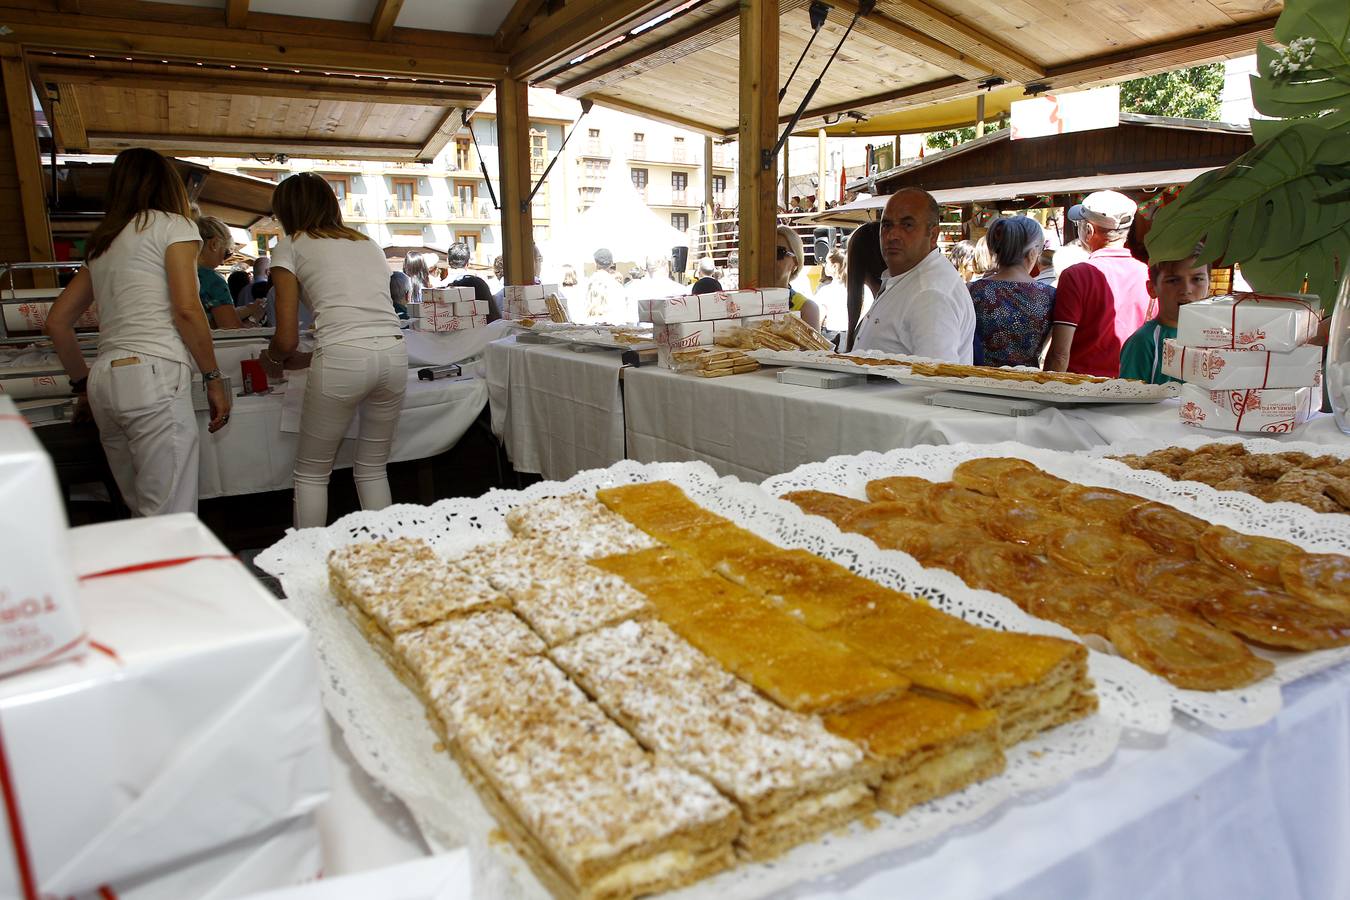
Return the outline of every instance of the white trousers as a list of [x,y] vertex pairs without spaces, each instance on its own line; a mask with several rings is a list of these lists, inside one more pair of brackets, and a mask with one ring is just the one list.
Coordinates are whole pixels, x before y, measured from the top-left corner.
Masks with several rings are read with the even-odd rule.
[[109,465],[125,502],[134,514],[144,516],[197,511],[199,488],[199,429],[191,398],[191,368],[181,362],[139,354],[137,363],[112,366],[113,361],[132,356],[120,350],[98,358],[90,369],[88,388],[89,401]]
[[327,525],[327,490],[337,451],[354,415],[361,412],[354,461],[354,478],[362,509],[382,509],[392,503],[386,470],[407,385],[408,353],[401,337],[383,337],[319,348],[311,361],[303,404],[295,466],[294,522],[297,528]]

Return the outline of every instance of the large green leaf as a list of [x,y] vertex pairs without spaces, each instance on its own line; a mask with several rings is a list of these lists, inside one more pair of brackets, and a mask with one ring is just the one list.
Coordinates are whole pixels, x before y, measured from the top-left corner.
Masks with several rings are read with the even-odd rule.
[[1151,256],[1158,259],[1184,259],[1199,242],[1205,242],[1204,260],[1242,264],[1245,277],[1259,290],[1301,291],[1305,275],[1312,290],[1330,302],[1338,275],[1350,260],[1350,204],[1324,201],[1350,189],[1350,132],[1325,130],[1318,122],[1298,121],[1222,169],[1205,175],[1187,186],[1173,203],[1158,211],[1146,242]]

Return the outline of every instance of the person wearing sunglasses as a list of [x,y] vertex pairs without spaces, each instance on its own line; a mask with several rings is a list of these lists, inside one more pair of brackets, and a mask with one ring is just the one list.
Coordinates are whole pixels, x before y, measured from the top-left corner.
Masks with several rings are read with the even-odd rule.
[[816,329],[820,328],[821,321],[820,308],[816,303],[791,287],[791,281],[802,272],[804,251],[801,239],[792,229],[784,225],[778,225],[776,232],[776,261],[775,265],[776,287],[789,289],[790,310],[799,314],[805,323]]

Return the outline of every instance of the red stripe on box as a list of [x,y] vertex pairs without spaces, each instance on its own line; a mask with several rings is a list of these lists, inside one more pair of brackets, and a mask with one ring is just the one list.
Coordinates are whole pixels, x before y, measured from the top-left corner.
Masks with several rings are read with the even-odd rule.
[[109,657],[120,665],[123,663],[120,657],[112,648],[98,641],[90,640],[89,644],[92,649]]
[[18,870],[21,887],[25,900],[39,900],[36,879],[29,856],[26,838],[19,808],[18,799],[15,791],[2,735],[0,733],[0,791],[3,795],[5,813],[9,828],[16,866]]
[[99,578],[147,571],[178,566],[201,560],[237,560],[236,556],[229,554],[202,555],[160,560],[111,569],[79,576],[81,582]]
[[111,887],[102,884],[97,890],[98,897],[102,900],[118,900],[118,897]]
[[31,427],[29,422],[26,417],[20,414],[19,415],[13,414],[4,414],[0,416],[0,421],[13,421],[20,422]]
[[71,650],[75,647],[87,640],[87,633],[82,633],[65,645],[49,652],[42,657],[27,664],[24,668],[30,668],[40,665],[57,657]]

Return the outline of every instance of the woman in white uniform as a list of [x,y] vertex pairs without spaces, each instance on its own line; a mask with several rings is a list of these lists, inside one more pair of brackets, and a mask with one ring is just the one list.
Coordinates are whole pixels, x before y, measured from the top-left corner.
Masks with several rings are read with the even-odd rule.
[[[105,217],[88,239],[85,265],[54,303],[45,326],[77,394],[86,394],[111,469],[127,506],[139,516],[197,511],[199,434],[191,397],[192,363],[203,373],[210,410],[209,430],[214,433],[230,419],[231,399],[216,363],[210,331],[198,293],[196,269],[200,239],[183,182],[171,164],[152,149],[132,148],[119,154],[111,170],[105,201]],[[97,300],[100,323],[98,357],[90,368],[82,357],[73,324]]]
[[[260,359],[274,377],[284,369],[310,367],[303,405],[295,467],[294,521],[297,527],[324,526],[327,521],[327,487],[340,443],[359,408],[360,422],[354,461],[354,477],[362,509],[381,509],[392,503],[385,465],[391,452],[406,386],[409,360],[391,298],[389,270],[382,249],[369,238],[343,224],[337,199],[323,177],[307,172],[290,176],[276,187],[271,204],[284,232],[273,251],[271,268],[276,295],[276,333]],[[317,348],[311,355],[297,353],[300,294],[313,313]]]

